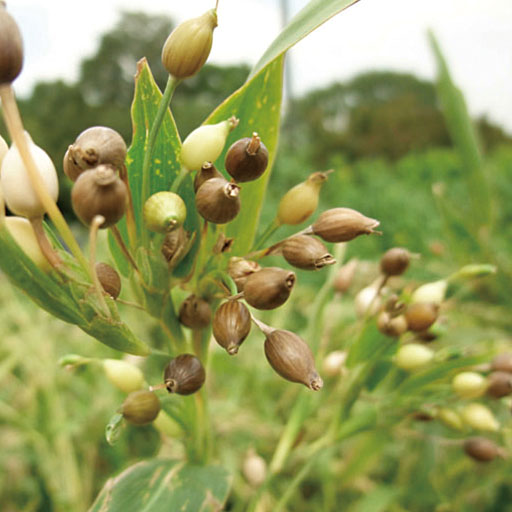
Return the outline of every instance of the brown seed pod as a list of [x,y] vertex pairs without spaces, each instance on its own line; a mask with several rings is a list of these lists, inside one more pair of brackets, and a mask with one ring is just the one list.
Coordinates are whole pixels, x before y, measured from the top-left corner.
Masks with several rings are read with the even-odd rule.
[[110,165],[116,169],[122,168],[125,162],[127,149],[124,140],[118,132],[110,128],[101,126],[96,126],[87,129],[80,134],[72,145],[68,149],[70,156],[79,168],[83,170],[87,170],[102,164]]
[[181,354],[171,360],[164,369],[164,381],[166,388],[169,393],[177,393],[183,395],[188,395],[196,392],[201,388],[205,381],[205,371],[201,362],[196,356],[189,354]]
[[223,178],[223,176],[215,167],[212,162],[205,162],[197,173],[194,179],[194,191],[196,192],[203,183],[208,180],[214,178]]
[[187,253],[189,249],[190,238],[187,232],[181,226],[176,229],[167,233],[162,243],[161,252],[171,268],[175,268]]
[[410,254],[407,249],[396,247],[398,248],[392,248],[385,252],[380,261],[380,266],[382,273],[388,276],[397,276],[403,274],[408,267],[410,262]]
[[496,355],[491,363],[492,370],[505,372],[512,373],[512,353],[507,352]]
[[213,334],[218,344],[224,348],[231,355],[235,355],[238,351],[240,346],[249,334],[251,326],[251,316],[247,307],[242,303],[238,301],[230,301],[221,304],[217,309],[213,319]]
[[409,330],[416,332],[426,331],[436,320],[438,316],[438,307],[432,303],[416,303],[408,305],[405,314]]
[[294,272],[275,267],[268,267],[249,275],[246,280],[243,291],[245,300],[252,306],[257,309],[265,310],[277,308],[286,302],[295,283],[296,277]]
[[193,294],[188,296],[182,304],[179,311],[179,319],[182,324],[192,329],[202,329],[208,327],[211,321],[212,313],[209,303],[203,299]]
[[238,182],[246,182],[254,180],[260,177],[266,169],[268,164],[268,151],[256,132],[251,137],[241,139],[232,144],[227,152],[225,160],[225,167],[227,172]]
[[255,261],[249,260],[239,257],[231,257],[228,263],[228,267],[227,271],[236,284],[238,292],[243,291],[244,286],[248,276],[260,270],[261,270],[261,266]]
[[146,390],[141,390],[130,393],[126,398],[121,407],[121,412],[123,416],[127,421],[136,425],[143,425],[151,423],[158,415],[161,408],[159,399],[154,392]]
[[72,189],[71,196],[73,208],[76,214],[84,224],[89,225],[96,215],[101,215],[105,218],[105,222],[99,227],[105,228],[116,224],[123,216],[126,208],[127,196],[127,190],[125,185],[118,176],[111,166],[101,165],[93,169],[83,172],[76,181]]
[[355,210],[348,208],[335,208],[322,212],[311,228],[313,233],[323,239],[324,241],[337,243],[350,241],[360,235],[374,233],[374,229],[381,223],[377,220],[367,217]]
[[217,224],[223,224],[231,221],[236,217],[240,209],[240,197],[239,199],[240,188],[235,184],[229,182],[223,178],[213,178],[204,182],[197,191],[196,196],[196,206],[199,213],[205,220]]
[[358,260],[353,259],[348,262],[340,267],[337,272],[333,284],[333,286],[336,292],[341,293],[346,293],[351,286],[358,264]]
[[404,315],[400,315],[394,316],[387,311],[381,311],[377,318],[377,326],[380,332],[390,337],[399,337],[407,331],[408,325],[407,321]]
[[329,265],[336,263],[336,261],[328,251],[323,243],[316,239],[306,235],[298,235],[288,239],[281,245],[281,249],[283,256],[289,264],[298,268],[305,270],[317,270]]
[[72,146],[69,146],[64,156],[63,161],[63,170],[66,175],[71,181],[75,182],[78,177],[83,171],[83,170],[77,163],[74,159],[72,155]]
[[490,462],[499,456],[503,456],[503,450],[489,439],[482,437],[473,437],[464,441],[464,450],[467,455],[479,462]]
[[293,382],[303,383],[307,387],[315,391],[322,388],[323,382],[315,368],[314,358],[311,350],[304,340],[294,333],[290,331],[276,329],[267,334],[264,346],[266,357],[273,369],[284,378]]
[[495,398],[501,398],[508,395],[512,394],[512,374],[505,372],[499,371],[495,371],[490,374],[487,378],[488,385],[486,390],[487,394]]
[[109,295],[114,299],[117,299],[120,293],[121,289],[121,280],[119,275],[117,271],[112,267],[106,263],[98,262],[95,266],[96,273],[101,285],[105,292]]
[[12,83],[20,73],[23,65],[23,44],[20,32],[17,23],[7,11],[4,2],[0,2],[0,84]]

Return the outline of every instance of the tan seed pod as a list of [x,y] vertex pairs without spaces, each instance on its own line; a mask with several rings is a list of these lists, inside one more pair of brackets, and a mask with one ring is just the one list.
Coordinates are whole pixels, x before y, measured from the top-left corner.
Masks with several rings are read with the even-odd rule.
[[125,212],[127,199],[127,189],[125,185],[118,176],[113,167],[105,165],[100,166],[84,172],[79,177],[72,188],[71,197],[73,208],[76,214],[84,224],[90,225],[95,216],[100,215],[104,217],[106,221],[99,227],[104,228],[109,227],[117,223],[123,216]]
[[374,229],[380,224],[377,220],[367,217],[355,210],[348,208],[335,208],[323,212],[318,218],[312,226],[313,233],[323,239],[324,241],[337,243],[350,241],[360,235],[374,233]]
[[268,151],[255,131],[251,137],[244,138],[233,143],[226,153],[225,164],[226,171],[238,182],[246,182],[255,180],[261,176],[267,168],[268,162]]
[[281,246],[283,256],[289,264],[298,268],[305,270],[317,270],[329,265],[336,263],[336,261],[328,251],[323,243],[316,239],[306,235],[298,235],[286,240]]
[[213,335],[217,342],[231,355],[235,355],[238,351],[240,346],[247,337],[250,331],[251,325],[251,316],[247,307],[242,303],[238,301],[227,301],[218,307],[213,319]]
[[473,437],[464,441],[464,450],[467,455],[479,462],[490,462],[499,456],[503,456],[503,450],[489,439],[482,437]]
[[266,310],[277,308],[286,302],[296,281],[296,273],[276,267],[268,267],[249,275],[246,280],[243,291],[245,300],[252,306],[257,309]]
[[390,276],[397,276],[403,274],[409,265],[411,256],[407,249],[397,247],[388,250],[382,257],[380,261],[380,267],[383,274]]
[[512,373],[512,353],[506,352],[507,353],[502,353],[495,356],[491,363],[492,370],[497,371],[501,371],[505,372]]
[[409,330],[416,332],[426,331],[437,320],[439,307],[432,303],[415,303],[408,306],[405,313]]
[[404,315],[400,315],[394,316],[386,311],[381,311],[377,318],[377,326],[380,332],[390,337],[399,337],[407,331],[408,327],[407,321]]
[[98,262],[95,266],[96,273],[101,285],[105,292],[109,295],[114,299],[117,299],[120,293],[121,289],[121,279],[117,271],[112,267],[106,263]]
[[290,331],[276,329],[267,334],[264,346],[266,357],[273,369],[282,377],[292,382],[302,383],[307,387],[315,391],[323,388],[323,382],[315,368],[314,358],[311,350],[304,340],[294,333]]
[[182,304],[179,311],[179,319],[182,324],[192,329],[204,329],[210,325],[212,315],[211,308],[208,302],[201,298],[193,294],[188,296]]
[[490,374],[487,378],[487,394],[495,398],[501,398],[508,395],[512,394],[512,374],[505,372],[499,371],[495,371]]
[[12,83],[20,73],[23,65],[23,44],[21,35],[17,23],[7,11],[4,2],[0,2],[0,84]]
[[181,354],[171,360],[164,369],[164,383],[169,393],[177,393],[183,395],[188,395],[196,392],[201,388],[205,381],[205,371],[201,362],[196,356],[189,354]]
[[260,270],[261,270],[261,266],[255,261],[249,260],[239,257],[231,257],[228,263],[228,267],[227,271],[236,284],[238,292],[243,291],[244,286],[248,276]]
[[343,293],[347,292],[351,285],[358,265],[358,260],[353,259],[348,262],[340,267],[337,272],[333,284],[333,286],[336,292]]
[[229,182],[223,178],[213,178],[204,182],[199,188],[196,194],[196,206],[199,213],[205,220],[217,224],[224,224],[234,219],[240,211],[240,197],[239,199],[240,188],[235,184]]
[[143,425],[151,423],[158,415],[161,408],[159,399],[154,392],[146,390],[141,390],[130,393],[126,398],[121,407],[121,412],[123,416],[127,421],[136,425]]
[[206,161],[208,162],[204,162],[200,170],[196,174],[194,181],[194,191],[196,192],[203,183],[208,180],[214,178],[223,178],[223,176],[217,169],[212,162]]

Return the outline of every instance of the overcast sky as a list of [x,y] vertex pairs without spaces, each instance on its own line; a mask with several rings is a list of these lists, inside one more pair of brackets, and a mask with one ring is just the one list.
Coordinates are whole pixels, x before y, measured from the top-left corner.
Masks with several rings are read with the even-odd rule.
[[[436,70],[426,38],[426,30],[431,27],[437,35],[456,81],[465,93],[473,115],[486,115],[512,132],[512,0],[361,0],[357,4],[333,18],[297,45],[290,54],[293,73],[292,87],[295,94],[338,80],[346,80],[360,72],[372,69],[388,69],[412,73],[425,78],[433,78]],[[114,26],[120,9],[167,14],[178,22],[197,15],[214,6],[215,0],[89,0],[85,2],[54,0],[7,0],[8,8],[20,25],[25,42],[26,58],[24,71],[15,84],[19,95],[27,94],[37,80],[60,78],[70,81],[76,79],[80,59],[95,53],[100,35]],[[215,33],[210,62],[220,64],[246,62],[253,65],[280,30],[280,0],[220,0],[218,12],[219,26]],[[307,4],[307,0],[288,0],[292,15]]]

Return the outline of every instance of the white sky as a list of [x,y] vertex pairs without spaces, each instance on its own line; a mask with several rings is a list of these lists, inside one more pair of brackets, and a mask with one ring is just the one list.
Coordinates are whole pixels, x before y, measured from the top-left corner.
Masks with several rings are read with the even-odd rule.
[[[292,88],[296,94],[338,80],[345,80],[362,71],[373,69],[388,69],[412,73],[425,78],[434,78],[435,68],[426,38],[426,30],[431,27],[436,34],[450,66],[453,76],[466,95],[471,111],[474,115],[486,115],[512,132],[512,0],[362,0],[332,19],[297,45],[290,54],[293,72]],[[94,53],[101,34],[113,27],[117,20],[119,10],[142,10],[149,13],[166,13],[178,22],[197,15],[214,6],[215,0],[89,0],[85,2],[57,0],[7,0],[8,8],[20,25],[25,42],[26,59],[24,71],[15,84],[18,94],[26,94],[37,80],[60,78],[71,81],[77,78],[79,60]],[[220,64],[246,62],[253,65],[280,30],[280,0],[220,0],[218,12],[219,26],[216,30],[210,62]],[[307,4],[307,0],[288,0],[292,14]]]

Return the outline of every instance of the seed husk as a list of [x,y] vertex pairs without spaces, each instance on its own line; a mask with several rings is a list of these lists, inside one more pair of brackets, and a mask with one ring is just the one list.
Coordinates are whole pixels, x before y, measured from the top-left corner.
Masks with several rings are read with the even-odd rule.
[[225,164],[226,171],[238,182],[246,182],[255,180],[261,176],[266,170],[268,163],[268,151],[256,132],[252,136],[241,139],[232,144],[226,153]]
[[297,235],[286,240],[281,246],[283,256],[289,264],[303,270],[319,270],[325,266],[334,264],[336,261],[328,251],[324,244],[315,238],[304,235]]
[[146,390],[141,390],[130,393],[126,398],[121,407],[121,412],[123,416],[127,421],[136,425],[143,425],[151,423],[158,415],[161,408],[159,399],[154,392]]
[[429,327],[433,325],[437,319],[439,309],[434,303],[416,303],[408,305],[405,315],[407,321],[409,330],[416,332],[426,331]]
[[315,368],[314,358],[311,350],[304,340],[294,333],[290,331],[274,329],[266,335],[264,348],[267,359],[274,370],[282,377],[292,382],[302,383],[307,387],[315,391],[322,388],[323,382]]
[[114,299],[117,299],[120,293],[121,289],[121,279],[118,273],[114,268],[107,264],[102,262],[98,262],[95,266],[97,276],[104,291]]
[[161,251],[170,268],[175,268],[187,253],[190,247],[190,238],[188,234],[181,225],[178,228],[166,233],[165,237],[162,244]]
[[188,296],[182,304],[179,311],[179,319],[182,324],[192,329],[202,329],[208,327],[211,321],[212,313],[209,303],[205,300],[193,294]]
[[407,249],[397,247],[388,250],[382,257],[380,261],[380,267],[383,274],[390,276],[397,276],[403,274],[409,265],[411,256]]
[[404,315],[400,315],[394,316],[387,311],[381,311],[377,319],[377,326],[380,332],[390,337],[399,337],[407,331],[408,326],[407,321]]
[[83,170],[74,159],[72,155],[72,146],[69,146],[64,156],[63,161],[63,170],[66,175],[71,181],[75,182],[78,177],[83,171]]
[[228,267],[227,271],[230,276],[234,281],[237,287],[238,292],[243,291],[244,286],[247,279],[250,275],[257,271],[261,270],[261,266],[255,261],[245,259],[241,257],[231,257],[228,263]]
[[239,199],[240,188],[235,184],[229,182],[223,178],[213,178],[204,182],[199,188],[196,194],[196,206],[199,213],[205,220],[217,224],[224,224],[234,219],[240,211],[240,197]]
[[175,393],[183,395],[188,395],[196,392],[201,388],[205,381],[205,370],[200,360],[195,356],[191,354],[181,354],[171,360],[164,369],[164,381],[166,388],[169,393]]
[[238,301],[232,301],[230,300],[220,305],[217,309],[213,319],[213,335],[217,342],[231,355],[235,355],[238,351],[240,346],[247,337],[250,331],[251,325],[251,316],[247,307],[242,303]]
[[245,300],[252,306],[257,309],[265,310],[277,308],[286,302],[295,283],[296,277],[294,272],[275,267],[268,267],[249,275],[246,280],[243,291]]

